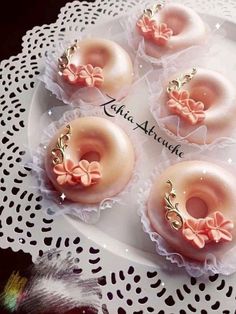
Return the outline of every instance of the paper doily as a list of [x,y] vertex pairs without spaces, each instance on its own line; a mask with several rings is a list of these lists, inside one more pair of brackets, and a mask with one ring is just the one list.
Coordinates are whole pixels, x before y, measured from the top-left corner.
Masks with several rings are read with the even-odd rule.
[[[42,197],[30,186],[36,186],[29,170],[23,166],[29,160],[29,154],[27,146],[27,122],[30,109],[29,105],[37,82],[37,75],[41,72],[43,65],[43,57],[47,51],[57,41],[62,40],[68,32],[83,31],[86,26],[100,23],[127,12],[136,5],[138,1],[118,0],[120,1],[99,1],[95,3],[77,2],[69,3],[62,9],[57,21],[53,24],[36,27],[24,36],[22,53],[2,62],[0,71],[1,87],[0,101],[1,107],[0,119],[1,133],[0,166],[0,210],[1,214],[0,237],[0,247],[5,248],[10,247],[16,251],[21,249],[32,254],[34,260],[42,251],[57,247],[63,255],[69,255],[73,257],[78,270],[88,276],[101,276],[103,314],[107,308],[109,313],[161,313],[232,313],[235,309],[235,299],[236,295],[235,276],[226,277],[216,275],[204,280],[191,278],[178,269],[178,273],[166,273],[157,269],[151,262],[149,266],[145,259],[142,263],[132,261],[128,251],[123,247],[118,255],[111,252],[109,245],[99,246],[70,226],[62,216],[55,220],[43,213],[42,206]],[[232,20],[236,17],[236,2],[232,0],[187,0],[181,2],[202,12],[210,12],[214,15]],[[139,254],[134,249],[134,254]]]

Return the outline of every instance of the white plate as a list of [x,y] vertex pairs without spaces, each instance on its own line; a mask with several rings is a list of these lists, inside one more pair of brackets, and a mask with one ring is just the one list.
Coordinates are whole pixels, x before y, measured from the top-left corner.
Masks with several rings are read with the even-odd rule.
[[[113,208],[102,212],[99,222],[93,226],[85,224],[77,220],[66,217],[70,224],[71,224],[83,234],[99,245],[108,247],[114,253],[127,256],[125,252],[130,251],[129,258],[137,262],[144,262],[148,265],[158,263],[158,258],[156,257],[154,245],[143,231],[137,212],[137,187],[132,194],[123,199],[124,206],[115,205]],[[34,150],[39,143],[38,129],[34,126],[39,124],[40,118],[43,114],[44,118],[40,125],[40,129],[44,129],[53,120],[58,120],[65,111],[70,109],[66,106],[61,107],[58,114],[52,109],[63,104],[47,91],[41,82],[36,89],[30,107],[31,107],[28,124],[28,132],[30,149]],[[160,136],[171,144],[176,145],[177,143],[160,130],[149,112],[148,103],[148,89],[145,79],[135,84],[129,95],[121,104],[117,104],[117,108],[125,104],[124,113],[129,111],[135,122],[132,126],[133,129],[137,127],[136,122],[141,124],[147,120],[149,127],[155,126],[155,130]],[[169,158],[176,158],[170,152],[159,143],[149,136],[144,134],[140,128],[136,128],[133,132],[138,136],[146,138],[143,167],[142,171],[142,182],[138,188],[142,186],[143,182],[149,178],[158,161],[162,160],[160,156],[162,149],[165,150]],[[219,39],[225,48],[216,55],[220,60],[224,60],[224,65],[226,69],[229,65],[236,68],[236,59],[232,57],[236,54],[236,46],[234,41],[229,36]],[[101,37],[108,29],[117,34],[119,30],[119,22],[123,17],[111,22],[105,23],[96,28],[96,32],[95,36]],[[229,35],[233,33],[228,31],[227,27],[232,28],[232,24],[208,16],[205,18],[206,22],[212,26],[218,23]],[[185,155],[194,150],[185,145],[181,145],[178,151],[183,151]],[[142,66],[143,74],[149,70],[143,61]],[[213,64],[215,68],[216,59],[209,61],[209,65]],[[52,116],[46,115],[49,110],[53,112]],[[125,41],[121,38],[119,42],[124,45]],[[115,114],[109,105],[109,112]],[[118,114],[117,114],[120,118],[126,120]],[[130,122],[126,121],[129,126]]]

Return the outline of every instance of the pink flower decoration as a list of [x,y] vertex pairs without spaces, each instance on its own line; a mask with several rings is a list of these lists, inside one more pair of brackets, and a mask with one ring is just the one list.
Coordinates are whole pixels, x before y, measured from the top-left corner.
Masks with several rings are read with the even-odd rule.
[[193,245],[200,249],[204,247],[206,242],[209,240],[207,233],[206,223],[207,219],[196,219],[192,218],[194,219],[187,219],[184,223],[182,230],[182,235],[183,233],[184,238],[191,242]]
[[90,64],[88,64],[82,66],[79,74],[79,78],[82,79],[85,85],[90,87],[97,86],[97,87],[101,86],[104,80],[102,68],[98,67],[94,67]]
[[62,73],[63,77],[70,82],[70,83],[75,84],[78,82],[78,76],[81,70],[81,66],[77,66],[72,63],[71,63],[69,64],[68,64],[67,68],[64,69]]
[[81,160],[78,165],[74,165],[73,160],[72,162],[69,158],[62,163],[55,166],[54,166],[53,170],[56,175],[57,173],[57,181],[59,185],[63,185],[67,184],[72,185],[81,184],[84,186],[89,186],[97,182],[101,177],[101,167],[99,163],[99,162],[94,161],[90,163],[86,160]]
[[152,39],[152,37],[154,30],[155,26],[157,26],[157,22],[151,19],[146,15],[144,14],[138,21],[136,24],[137,27],[139,31],[144,37],[148,39]]
[[167,24],[163,23],[159,24],[161,25],[154,25],[153,40],[157,45],[161,46],[165,46],[170,38],[173,34],[173,30],[172,29],[167,27]]
[[189,98],[189,92],[184,90],[182,91],[174,91],[170,92],[169,97],[170,95],[170,100],[166,102],[171,112],[178,115],[184,119],[189,123],[192,125],[196,125],[198,123],[202,122],[205,118],[204,105],[203,103],[199,101],[197,102],[192,99]]
[[82,160],[79,162],[79,166],[76,170],[76,177],[80,179],[81,184],[85,186],[89,186],[97,182],[101,177],[101,166],[98,161],[94,161],[90,163],[86,160]]
[[232,235],[231,231],[234,227],[234,223],[230,220],[225,219],[225,218],[221,212],[218,211],[213,213],[212,218],[210,218],[207,222],[207,227],[209,228],[208,235],[210,240],[217,242],[222,241],[220,240],[227,241],[232,241]]
[[173,30],[170,28],[168,28],[167,24],[163,23],[159,24],[154,20],[148,16],[144,14],[138,21],[136,25],[141,35],[142,35],[147,39],[151,40],[156,44],[160,46],[162,46],[166,45],[168,41],[173,34]]
[[53,169],[54,173],[57,174],[57,181],[59,185],[63,185],[67,184],[72,185],[76,185],[78,182],[77,175],[78,165],[74,165],[73,161],[69,159],[67,159],[63,163],[55,165]]

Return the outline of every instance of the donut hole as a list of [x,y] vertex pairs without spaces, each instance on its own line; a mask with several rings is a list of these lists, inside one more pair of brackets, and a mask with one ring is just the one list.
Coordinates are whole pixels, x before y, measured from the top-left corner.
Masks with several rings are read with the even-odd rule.
[[85,153],[81,156],[81,160],[87,160],[88,162],[97,161],[99,162],[101,158],[99,153],[95,151],[89,151]]
[[166,13],[164,18],[163,21],[163,22],[167,24],[167,26],[173,30],[173,36],[175,36],[181,33],[183,30],[187,22],[187,18],[184,16],[180,14],[179,15],[174,12],[170,12]]
[[91,48],[86,52],[85,59],[85,64],[91,64],[95,67],[99,67],[104,68],[105,64],[106,64],[109,57],[109,55],[107,49],[103,48]]
[[199,197],[194,196],[190,198],[189,198],[186,203],[186,209],[189,214],[193,217],[198,219],[199,218],[203,218],[207,217],[208,213],[208,207],[204,200],[203,200]]
[[198,85],[192,88],[190,94],[190,98],[194,99],[195,101],[199,101],[203,103],[204,105],[204,110],[205,110],[209,109],[216,100],[218,96],[217,91],[215,88],[213,90],[212,86],[208,86],[205,84],[203,85]]

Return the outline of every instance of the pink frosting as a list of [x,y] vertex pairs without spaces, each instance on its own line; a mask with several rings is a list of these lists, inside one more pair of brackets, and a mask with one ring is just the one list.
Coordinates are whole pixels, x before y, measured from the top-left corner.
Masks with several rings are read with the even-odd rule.
[[184,223],[182,231],[182,233],[185,239],[191,242],[191,244],[199,248],[203,248],[205,246],[205,242],[208,241],[208,238],[206,230],[206,223],[205,219],[197,219],[199,220],[192,218],[194,219],[187,219]]
[[154,28],[153,39],[154,43],[155,43],[160,46],[165,46],[170,38],[173,34],[173,30],[170,28],[168,28],[167,24],[163,23],[159,24],[161,25],[155,25]]
[[202,102],[198,101],[197,102],[192,99],[188,98],[190,97],[189,92],[185,90],[179,91],[174,90],[169,93],[169,95],[170,99],[167,101],[167,105],[172,113],[176,114],[187,121],[189,124],[194,125],[201,122],[205,119],[204,105]]
[[193,245],[200,249],[204,247],[206,242],[215,242],[217,243],[221,241],[232,241],[232,234],[231,232],[234,227],[232,220],[227,220],[221,212],[217,211],[210,216],[204,219],[200,219],[190,218],[185,221],[183,226],[182,233],[183,237],[187,240]]
[[207,226],[209,229],[208,235],[210,240],[217,242],[221,241],[232,241],[232,235],[231,230],[233,229],[234,225],[232,221],[230,220],[225,219],[225,218],[221,212],[216,212],[212,215],[213,217],[207,221]]
[[156,21],[144,14],[138,21],[136,25],[139,31],[145,38],[150,40],[154,42],[156,44],[160,46],[162,46],[166,45],[168,41],[173,34],[173,30],[170,28],[168,28],[167,24],[163,23],[159,24]]
[[69,159],[68,159],[63,162],[63,163],[55,165],[53,170],[56,175],[57,173],[57,181],[59,185],[63,185],[67,184],[71,185],[75,185],[78,183],[77,180],[77,173],[78,165],[74,165],[73,161],[72,161]]
[[63,77],[69,81],[70,83],[80,85],[78,86],[100,87],[104,81],[103,72],[102,68],[98,67],[94,67],[90,64],[77,66],[72,63],[69,63],[65,69],[63,71]]
[[75,84],[77,83],[79,78],[79,74],[81,70],[81,66],[77,66],[72,63],[69,63],[65,69],[64,69],[62,74],[64,78],[68,80],[70,83]]
[[144,37],[148,39],[152,39],[152,37],[154,30],[155,26],[157,26],[157,22],[151,19],[146,15],[143,15],[137,22],[137,24],[136,24],[140,32]]
[[79,76],[83,81],[86,86],[94,86],[98,87],[101,86],[104,80],[103,76],[103,72],[102,68],[98,67],[94,67],[90,64],[88,64],[81,67],[80,75]]
[[89,186],[98,182],[98,180],[102,177],[101,172],[101,167],[99,163],[100,162],[94,161],[90,163],[86,160],[83,160],[79,161],[78,165],[75,165],[72,160],[68,159],[62,163],[54,166],[53,170],[54,172],[57,176],[57,183],[60,185],[66,185],[64,184],[73,185],[80,184],[84,186]]
[[79,163],[79,168],[78,166],[77,174],[80,179],[81,184],[84,186],[89,186],[97,182],[101,177],[101,167],[99,163],[100,162],[94,161],[90,163],[86,160],[81,160]]

